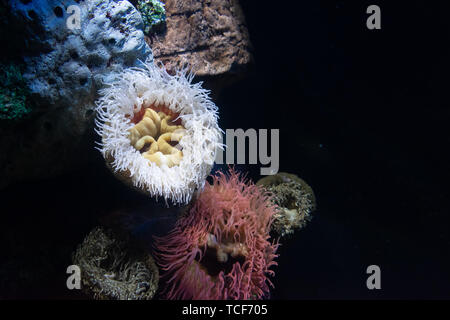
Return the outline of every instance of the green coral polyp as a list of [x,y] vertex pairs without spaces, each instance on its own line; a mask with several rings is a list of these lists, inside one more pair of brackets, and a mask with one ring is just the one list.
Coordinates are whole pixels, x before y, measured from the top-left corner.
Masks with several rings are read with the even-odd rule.
[[19,67],[14,64],[0,64],[0,120],[19,120],[24,118],[32,111],[27,105],[27,99],[28,91]]
[[140,0],[137,4],[137,8],[140,12],[142,16],[144,23],[144,33],[147,34],[154,32],[158,28],[162,26],[165,22],[166,18],[166,14],[164,6],[164,3],[156,0]]

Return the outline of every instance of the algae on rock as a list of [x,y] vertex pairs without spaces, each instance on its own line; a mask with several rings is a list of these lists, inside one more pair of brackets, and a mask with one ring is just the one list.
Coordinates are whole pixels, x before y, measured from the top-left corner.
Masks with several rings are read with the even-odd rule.
[[27,104],[27,97],[29,93],[21,72],[19,65],[12,63],[0,63],[0,120],[20,120],[26,117],[31,112],[31,108]]

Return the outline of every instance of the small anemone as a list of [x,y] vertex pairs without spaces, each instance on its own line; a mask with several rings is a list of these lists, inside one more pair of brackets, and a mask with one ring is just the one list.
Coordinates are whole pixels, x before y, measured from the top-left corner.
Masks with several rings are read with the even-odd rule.
[[120,237],[111,230],[106,230],[100,227],[91,231],[73,255],[73,263],[79,266],[81,270],[82,289],[87,295],[99,300],[148,300],[152,299],[157,290],[159,278],[159,272],[153,259],[148,253],[140,252],[135,245],[131,245],[128,237]]
[[303,228],[312,217],[312,213],[316,208],[316,201],[314,193],[310,186],[304,181],[296,175],[287,173],[280,172],[280,173],[262,178],[256,184],[261,186],[273,195],[272,200],[278,207],[277,213],[274,215],[275,219],[272,225],[272,230],[282,237],[294,233],[294,230]]

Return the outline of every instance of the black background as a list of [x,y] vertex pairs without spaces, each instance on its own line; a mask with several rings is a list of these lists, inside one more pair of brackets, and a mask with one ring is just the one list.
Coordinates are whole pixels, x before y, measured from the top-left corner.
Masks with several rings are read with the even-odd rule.
[[[220,109],[220,127],[225,128],[280,128],[280,170],[297,174],[308,182],[315,192],[319,208],[308,227],[282,242],[272,293],[272,299],[431,299],[450,298],[450,240],[448,208],[449,189],[447,183],[449,176],[447,150],[449,146],[448,124],[450,113],[448,94],[450,23],[447,1],[357,1],[245,1],[241,2],[247,21],[255,60],[247,76],[221,92],[216,102]],[[70,254],[90,229],[99,224],[99,219],[119,207],[126,207],[146,201],[117,181],[105,168],[100,154],[93,150],[90,165],[68,176],[12,186],[0,193],[2,208],[0,298],[79,298],[65,288],[65,268],[70,264]],[[381,290],[370,291],[366,287],[366,267],[372,264],[381,266]],[[372,3],[381,7],[382,30],[366,29],[366,9]],[[259,165],[245,168],[253,179],[259,179]]]

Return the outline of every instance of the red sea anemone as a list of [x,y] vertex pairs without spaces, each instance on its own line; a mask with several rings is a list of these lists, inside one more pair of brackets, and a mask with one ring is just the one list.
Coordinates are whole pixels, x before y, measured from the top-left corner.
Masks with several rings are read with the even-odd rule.
[[156,258],[164,274],[167,286],[164,292],[167,299],[260,299],[269,293],[269,285],[273,286],[268,277],[275,274],[269,267],[278,264],[274,261],[278,244],[269,241],[269,233],[276,207],[270,202],[269,195],[257,186],[247,181],[232,170],[229,177],[221,173],[213,177],[213,185],[207,185],[195,201],[189,212],[178,221],[174,229],[165,237],[155,238]]

